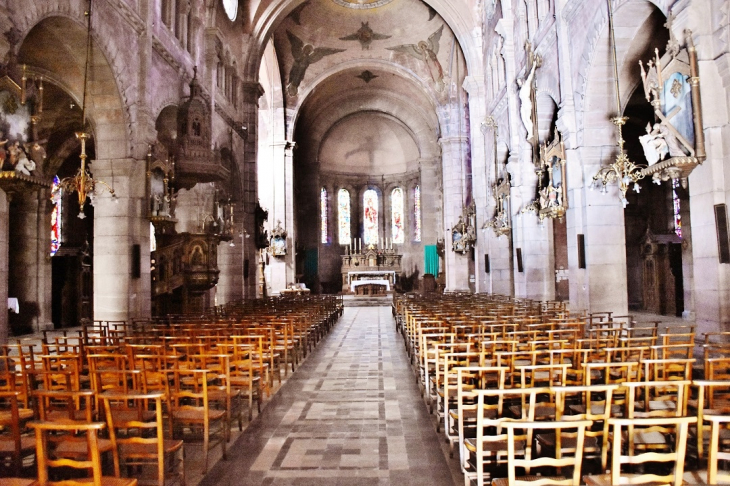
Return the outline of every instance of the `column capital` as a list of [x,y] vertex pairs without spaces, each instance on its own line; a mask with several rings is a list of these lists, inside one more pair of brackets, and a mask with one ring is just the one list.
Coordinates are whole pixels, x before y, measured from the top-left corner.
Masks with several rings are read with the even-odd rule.
[[243,94],[243,101],[246,103],[255,103],[258,107],[258,100],[265,92],[263,86],[258,82],[245,81],[241,83],[241,87]]

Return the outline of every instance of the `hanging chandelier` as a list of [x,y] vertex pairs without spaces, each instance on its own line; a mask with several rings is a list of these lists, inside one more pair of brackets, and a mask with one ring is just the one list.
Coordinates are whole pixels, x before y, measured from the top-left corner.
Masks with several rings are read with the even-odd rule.
[[[634,191],[638,193],[640,189],[638,181],[644,178],[643,170],[646,166],[637,164],[629,160],[624,147],[625,142],[622,135],[622,128],[628,119],[627,117],[618,115],[610,120],[616,126],[619,151],[613,163],[608,166],[603,167],[593,176],[590,188],[594,189],[600,185],[602,194],[608,193],[607,184],[617,183],[620,193],[619,197],[625,209],[628,201],[625,195],[632,183]],[[613,12],[611,0],[607,0],[609,16],[609,28],[611,39],[617,109],[617,113],[621,113],[620,95],[615,36],[613,21]]]
[[91,205],[98,188],[106,189],[116,202],[116,195],[114,189],[104,181],[94,179],[88,169],[86,161],[87,157],[86,150],[86,141],[91,138],[91,134],[85,131],[86,125],[86,100],[88,85],[88,77],[91,49],[91,0],[89,0],[88,8],[85,14],[87,17],[87,38],[82,100],[82,130],[75,134],[81,143],[80,166],[77,172],[74,176],[64,178],[60,181],[59,185],[63,191],[76,192],[78,197],[79,208],[80,208],[78,216],[81,220],[85,218],[84,209],[87,199]]

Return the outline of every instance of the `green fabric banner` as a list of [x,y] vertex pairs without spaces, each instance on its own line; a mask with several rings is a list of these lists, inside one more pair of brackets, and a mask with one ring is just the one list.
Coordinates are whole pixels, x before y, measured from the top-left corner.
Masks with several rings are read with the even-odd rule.
[[438,276],[439,264],[439,258],[436,245],[425,245],[424,248],[425,263],[424,270],[424,274],[430,274],[436,277]]

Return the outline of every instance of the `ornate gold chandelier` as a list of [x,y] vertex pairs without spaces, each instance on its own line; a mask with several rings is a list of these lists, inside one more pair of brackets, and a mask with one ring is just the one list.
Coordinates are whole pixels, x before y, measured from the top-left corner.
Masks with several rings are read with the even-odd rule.
[[91,204],[96,193],[97,185],[107,190],[116,202],[116,195],[114,189],[104,181],[98,180],[93,178],[88,170],[86,162],[87,157],[86,150],[86,140],[92,136],[85,131],[86,119],[86,100],[88,84],[88,77],[91,49],[91,0],[89,0],[88,8],[85,14],[87,17],[87,34],[86,53],[82,100],[82,131],[75,133],[76,137],[80,140],[81,148],[80,159],[81,163],[77,173],[73,176],[62,179],[59,184],[63,191],[77,192],[80,210],[78,216],[81,220],[85,218],[84,209],[85,204],[88,198]]
[[[590,188],[594,190],[600,184],[602,193],[608,193],[607,185],[616,182],[620,191],[620,199],[624,208],[629,204],[625,194],[632,183],[634,191],[638,193],[640,189],[638,181],[644,178],[642,170],[646,166],[637,164],[629,160],[624,148],[624,140],[622,134],[622,128],[628,118],[624,116],[616,116],[610,120],[616,126],[619,151],[614,162],[610,165],[602,168],[593,176]],[[617,112],[621,114],[620,94],[617,61],[615,35],[613,21],[613,12],[611,0],[607,0],[609,15],[609,29],[611,38],[617,108]]]

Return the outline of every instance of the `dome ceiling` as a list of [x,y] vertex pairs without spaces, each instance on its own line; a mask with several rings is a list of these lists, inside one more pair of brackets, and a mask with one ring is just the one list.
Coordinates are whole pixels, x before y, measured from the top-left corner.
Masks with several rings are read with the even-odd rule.
[[345,118],[336,124],[323,140],[320,155],[320,170],[327,171],[367,175],[374,174],[386,175],[405,172],[418,168],[419,151],[410,133],[396,120],[376,112],[361,112]]

